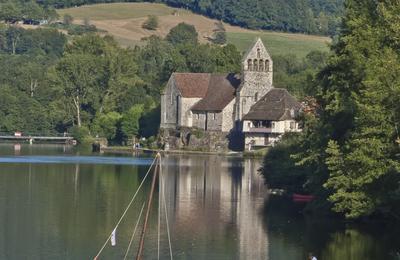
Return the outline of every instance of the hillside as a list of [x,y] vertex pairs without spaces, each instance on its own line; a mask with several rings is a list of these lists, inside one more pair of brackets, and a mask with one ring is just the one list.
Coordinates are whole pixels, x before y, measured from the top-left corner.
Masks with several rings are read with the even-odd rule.
[[[331,35],[335,35],[340,24],[342,13],[343,15],[344,0],[238,0],[167,0],[148,0],[145,2],[153,2],[164,3],[170,6],[183,8],[208,17],[224,21],[231,24],[246,28],[270,30],[289,32],[298,32],[312,34]],[[133,2],[144,2],[139,0],[58,0],[40,0],[41,5],[46,7],[65,8],[98,3]]]
[[[58,10],[59,15],[69,14],[73,16],[75,23],[82,23],[84,19],[89,19],[92,24],[114,36],[118,42],[124,46],[133,46],[139,44],[143,37],[147,37],[154,34],[163,37],[168,33],[170,29],[182,22],[188,23],[194,25],[199,33],[201,42],[206,42],[213,34],[217,21],[191,12],[183,9],[169,7],[163,4],[145,3],[115,3],[111,4],[102,4],[90,5]],[[327,43],[331,42],[328,37],[304,35],[305,34],[296,34],[249,30],[238,27],[225,24],[228,38],[228,42],[235,44],[241,51],[245,50],[254,39],[259,36],[264,40],[273,55],[285,54],[290,53],[302,57],[312,50],[328,50]],[[160,26],[156,31],[149,31],[142,28],[142,24],[146,20],[148,15],[155,15],[158,17]]]

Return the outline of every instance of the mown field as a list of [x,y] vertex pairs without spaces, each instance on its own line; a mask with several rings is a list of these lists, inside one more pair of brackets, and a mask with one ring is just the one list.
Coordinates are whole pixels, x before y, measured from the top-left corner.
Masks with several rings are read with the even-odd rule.
[[[69,14],[73,16],[75,23],[82,23],[84,19],[89,19],[92,24],[114,36],[118,42],[124,46],[132,46],[141,44],[141,39],[153,35],[157,35],[163,37],[175,26],[179,23],[183,22],[194,25],[199,33],[199,40],[204,43],[209,41],[213,34],[217,21],[191,12],[183,9],[172,8],[163,4],[145,3],[113,3],[111,4],[98,4],[58,10],[59,15]],[[241,51],[245,51],[250,45],[256,37],[261,37],[270,51],[272,55],[289,54],[293,54],[299,57],[303,57],[312,50],[328,50],[328,44],[331,40],[327,37],[299,34],[294,34],[265,31],[255,31],[229,25],[225,24],[229,43],[235,44]],[[156,15],[159,20],[159,28],[155,31],[149,31],[142,28],[142,24],[146,20],[148,15]]]

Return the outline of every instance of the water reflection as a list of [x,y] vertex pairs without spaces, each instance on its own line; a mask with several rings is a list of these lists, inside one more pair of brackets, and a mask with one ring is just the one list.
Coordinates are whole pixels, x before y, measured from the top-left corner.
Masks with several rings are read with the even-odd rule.
[[174,161],[164,168],[167,178],[168,200],[174,220],[174,230],[179,236],[183,236],[188,244],[188,250],[180,252],[188,257],[196,257],[214,259],[265,259],[268,254],[268,244],[267,233],[262,228],[262,211],[266,195],[262,178],[257,172],[261,162],[254,160],[247,160],[243,161],[236,158],[226,158],[215,156],[196,157],[190,156],[168,156],[167,160]]
[[[268,198],[263,181],[257,170],[260,166],[260,161],[256,160],[217,156],[166,156],[162,171],[165,179],[165,190],[167,209],[171,227],[174,259],[306,259],[307,252],[314,251],[320,259],[397,259],[395,255],[400,247],[397,237],[398,229],[389,225],[383,226],[379,224],[351,225],[320,217],[305,217],[299,213],[300,208],[282,199]],[[31,163],[27,161],[0,163],[0,259],[91,259],[97,252],[116,223],[146,173],[148,158],[136,158],[126,157],[121,159],[144,162],[136,164],[119,164],[122,160],[115,160],[114,164],[83,163],[64,160],[60,163]],[[107,246],[100,259],[122,259],[143,201],[147,198],[150,184],[150,179],[117,232],[117,247]],[[158,196],[155,196],[146,243],[145,259],[156,259]],[[35,147],[21,146],[20,156],[56,156],[60,157],[77,155],[75,151],[58,147]],[[161,227],[161,254],[163,259],[169,256],[165,222]],[[0,154],[8,156],[14,152],[13,145],[5,148],[0,145]],[[136,247],[129,256],[134,257]],[[133,245],[138,245],[137,237]]]

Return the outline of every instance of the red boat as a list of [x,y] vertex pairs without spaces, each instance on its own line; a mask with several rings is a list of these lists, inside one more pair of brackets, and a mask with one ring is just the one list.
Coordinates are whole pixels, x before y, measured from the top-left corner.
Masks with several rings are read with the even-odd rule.
[[293,201],[296,202],[310,202],[315,199],[315,196],[311,195],[307,195],[297,194],[295,192],[292,196]]

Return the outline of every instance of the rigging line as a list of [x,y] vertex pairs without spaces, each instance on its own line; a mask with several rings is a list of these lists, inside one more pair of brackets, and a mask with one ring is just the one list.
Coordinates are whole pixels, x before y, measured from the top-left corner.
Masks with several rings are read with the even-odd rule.
[[[162,180],[163,185],[162,189],[162,193],[163,201],[165,212],[166,223],[168,238],[169,246],[170,256],[171,260],[173,260],[172,247],[171,242],[171,238],[170,234],[168,218],[166,202],[165,197],[165,185],[164,178],[162,174],[161,167],[160,168],[160,177]],[[160,165],[162,165],[161,162],[161,156],[160,159]]]
[[[159,193],[158,204],[158,227],[157,248],[157,252],[158,260],[160,259],[160,231],[161,213],[161,184],[162,186],[161,180],[161,176],[159,175],[159,182],[158,189]],[[162,174],[161,173],[161,167],[162,169],[161,160],[161,156],[160,154],[159,161],[159,174]]]
[[134,230],[131,237],[126,253],[124,257],[124,260],[126,259],[129,253],[130,248],[132,243],[138,226],[141,219],[142,215],[146,202],[143,202],[143,204],[141,210],[139,214],[138,219],[134,228]]
[[117,229],[119,225],[125,216],[128,210],[135,199],[140,190],[149,174],[152,168],[158,157],[158,154],[154,159],[147,172],[144,178],[140,184],[138,188],[130,202],[124,212],[113,230],[110,234],[100,250],[94,258],[94,260],[97,260],[100,255],[104,249],[110,239],[111,239],[113,231]]

